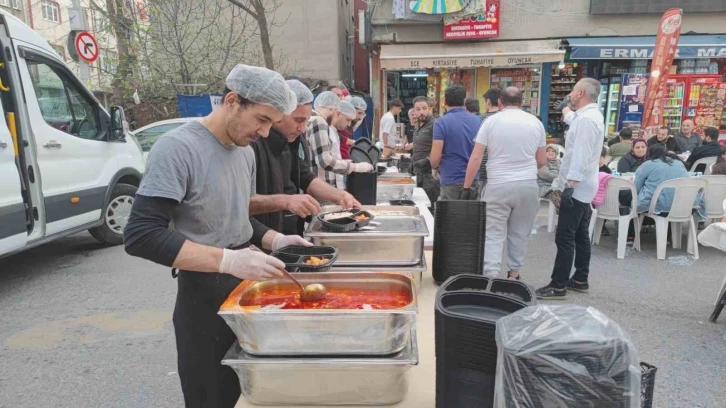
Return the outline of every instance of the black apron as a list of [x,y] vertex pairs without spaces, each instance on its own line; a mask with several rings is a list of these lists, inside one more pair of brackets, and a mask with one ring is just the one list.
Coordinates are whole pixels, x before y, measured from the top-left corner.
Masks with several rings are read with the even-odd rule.
[[[178,291],[173,316],[178,358],[178,370],[186,408],[233,408],[237,403],[240,396],[240,382],[234,370],[221,364],[221,360],[237,338],[224,320],[217,313],[220,307],[234,288],[242,281],[228,274],[181,271],[177,274],[173,269],[172,274],[178,278]],[[239,249],[250,246],[246,244],[234,249]]]

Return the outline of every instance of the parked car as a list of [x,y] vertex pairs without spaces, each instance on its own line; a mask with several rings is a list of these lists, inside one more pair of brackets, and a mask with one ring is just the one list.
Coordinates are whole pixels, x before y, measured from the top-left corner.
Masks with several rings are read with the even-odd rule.
[[40,35],[8,12],[0,10],[0,65],[2,96],[0,100],[0,248],[0,257],[28,249],[59,238],[87,230],[98,240],[111,245],[123,243],[123,231],[145,167],[142,149],[125,131],[125,116],[122,107],[113,107],[107,112],[93,94]]
[[131,133],[137,140],[143,152],[144,161],[146,159],[153,144],[164,134],[184,124],[194,120],[199,120],[199,118],[193,117],[188,118],[179,118],[160,121],[147,125],[131,132]]

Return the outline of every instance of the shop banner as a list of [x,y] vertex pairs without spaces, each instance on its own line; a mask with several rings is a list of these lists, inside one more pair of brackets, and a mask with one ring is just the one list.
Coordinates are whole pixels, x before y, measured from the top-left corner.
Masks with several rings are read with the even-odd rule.
[[488,0],[486,4],[487,13],[476,16],[467,17],[453,24],[448,25],[444,25],[443,34],[444,40],[465,40],[495,38],[500,36],[500,0]]
[[666,11],[661,19],[656,38],[656,44],[649,81],[645,98],[642,126],[645,132],[645,136],[648,137],[656,133],[657,128],[661,126],[663,121],[663,96],[664,88],[677,48],[680,35],[682,19],[682,9],[674,8]]
[[550,53],[514,55],[487,55],[477,56],[455,57],[417,58],[399,57],[381,58],[381,68],[391,70],[414,70],[430,68],[498,67],[534,64],[549,62],[558,62],[563,60],[564,56],[564,51],[553,51]]
[[722,116],[726,99],[726,83],[704,85],[701,89],[695,116],[694,122],[696,126],[696,130],[700,133],[708,127],[714,127],[719,128],[722,123]]

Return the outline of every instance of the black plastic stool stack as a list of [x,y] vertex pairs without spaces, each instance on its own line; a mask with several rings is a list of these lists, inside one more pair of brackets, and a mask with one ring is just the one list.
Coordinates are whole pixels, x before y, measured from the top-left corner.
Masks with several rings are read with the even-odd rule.
[[376,205],[377,189],[377,180],[378,176],[377,172],[361,173],[354,172],[347,176],[346,185],[346,190],[358,200],[363,205]]
[[535,299],[528,287],[518,281],[511,285],[502,285],[500,279],[494,279],[491,284],[497,284],[498,293],[489,292],[490,278],[474,275],[459,275],[449,279],[440,287],[436,297],[435,315],[436,367],[436,408],[484,408],[493,406],[494,390],[496,374],[497,348],[495,337],[496,320],[534,303]]
[[435,205],[435,218],[432,273],[435,283],[440,284],[452,276],[463,274],[483,274],[483,266],[486,220],[486,203],[477,201],[438,201]]

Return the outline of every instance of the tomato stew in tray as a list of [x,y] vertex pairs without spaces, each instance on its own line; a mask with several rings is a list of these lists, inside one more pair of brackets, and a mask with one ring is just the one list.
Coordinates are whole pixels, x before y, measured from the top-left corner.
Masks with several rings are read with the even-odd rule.
[[315,302],[301,302],[298,289],[294,287],[285,287],[283,288],[275,288],[257,293],[245,300],[241,306],[259,306],[282,305],[281,309],[312,309],[383,310],[395,309],[405,307],[412,302],[411,294],[404,291],[390,290],[383,291],[379,290],[336,288],[329,289],[325,299]]

